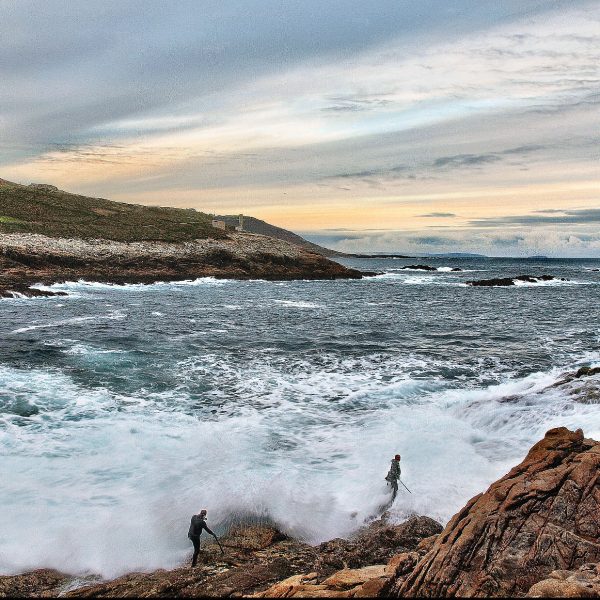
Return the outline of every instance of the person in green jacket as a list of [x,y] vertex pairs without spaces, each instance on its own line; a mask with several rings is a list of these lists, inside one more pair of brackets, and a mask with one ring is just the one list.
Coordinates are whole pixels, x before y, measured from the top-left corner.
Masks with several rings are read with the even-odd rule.
[[388,473],[385,478],[385,479],[392,488],[392,498],[391,502],[394,501],[398,492],[398,483],[400,479],[401,473],[401,469],[400,464],[401,456],[397,453],[391,461],[391,465]]

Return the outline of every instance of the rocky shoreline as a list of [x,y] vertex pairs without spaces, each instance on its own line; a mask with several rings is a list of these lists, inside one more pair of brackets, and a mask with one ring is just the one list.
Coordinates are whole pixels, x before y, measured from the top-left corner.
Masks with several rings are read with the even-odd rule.
[[31,288],[35,284],[50,284],[83,279],[98,282],[120,284],[183,280],[204,277],[235,279],[293,280],[310,279],[315,280],[360,279],[364,273],[343,266],[320,255],[285,241],[250,233],[230,233],[226,239],[201,239],[179,243],[151,241],[129,242],[56,238],[35,234],[0,234],[0,297],[37,296],[57,295],[56,292]]
[[77,578],[51,570],[40,570],[18,575],[0,577],[0,596],[49,597],[59,595],[66,597],[235,597],[288,598],[321,597],[335,598],[390,597],[599,597],[600,588],[600,442],[584,438],[582,430],[553,429],[529,451],[523,462],[466,504],[444,528],[430,518],[416,516],[399,525],[390,525],[384,517],[365,526],[349,539],[337,539],[314,546],[288,538],[271,526],[243,525],[233,527],[223,539],[224,555],[215,544],[204,545],[201,564],[194,569],[186,565],[176,569],[128,574],[108,582],[94,578]]

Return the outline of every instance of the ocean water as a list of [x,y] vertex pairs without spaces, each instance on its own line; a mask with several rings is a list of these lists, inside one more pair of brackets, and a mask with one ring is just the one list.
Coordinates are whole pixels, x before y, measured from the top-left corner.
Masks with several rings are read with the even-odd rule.
[[[191,549],[186,536],[190,514],[207,507],[211,526],[221,532],[231,521],[255,517],[272,521],[285,531],[313,543],[349,534],[377,512],[390,496],[383,480],[393,454],[402,453],[402,478],[413,494],[402,489],[390,511],[393,520],[424,513],[445,522],[469,499],[520,461],[530,446],[553,426],[581,427],[588,436],[600,438],[600,404],[580,402],[574,386],[551,386],[581,365],[600,365],[600,271],[600,260],[427,259],[439,272],[402,271],[409,259],[348,260],[344,263],[384,274],[359,281],[311,282],[219,281],[211,279],[146,286],[113,286],[80,282],[52,286],[70,293],[67,297],[3,300],[0,306],[0,574],[42,567],[112,576],[131,570],[176,566]],[[568,280],[503,288],[470,288],[466,279],[517,275],[550,273]]]

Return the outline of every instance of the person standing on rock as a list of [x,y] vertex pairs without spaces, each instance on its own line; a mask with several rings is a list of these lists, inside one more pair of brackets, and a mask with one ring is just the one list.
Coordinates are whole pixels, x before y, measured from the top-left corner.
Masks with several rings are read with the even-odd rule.
[[192,567],[196,566],[200,548],[200,536],[203,530],[217,539],[217,537],[206,524],[206,518],[207,512],[204,508],[200,513],[191,517],[190,527],[188,533],[188,538],[192,541],[194,548],[194,552],[192,560]]
[[388,473],[385,478],[388,484],[392,486],[392,498],[391,502],[393,503],[397,495],[398,491],[398,483],[400,479],[401,474],[401,470],[400,463],[401,457],[398,453],[391,461],[391,465]]

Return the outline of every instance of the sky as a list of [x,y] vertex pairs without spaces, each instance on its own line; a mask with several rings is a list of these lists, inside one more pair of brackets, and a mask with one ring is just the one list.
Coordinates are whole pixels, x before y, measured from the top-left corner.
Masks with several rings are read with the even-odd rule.
[[217,214],[245,213],[292,230],[318,243],[345,251],[476,252],[498,256],[600,256],[600,3],[575,0],[409,0],[237,0],[135,0],[123,1],[0,0],[0,177],[21,183],[45,182],[76,193],[136,203],[190,207]]

